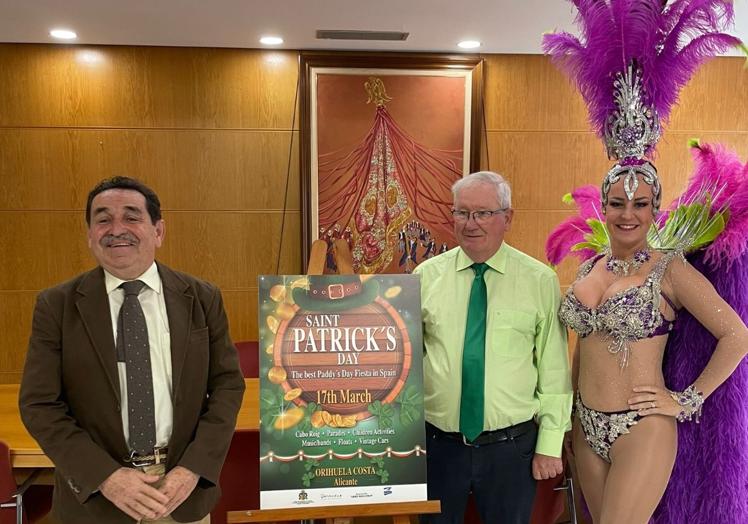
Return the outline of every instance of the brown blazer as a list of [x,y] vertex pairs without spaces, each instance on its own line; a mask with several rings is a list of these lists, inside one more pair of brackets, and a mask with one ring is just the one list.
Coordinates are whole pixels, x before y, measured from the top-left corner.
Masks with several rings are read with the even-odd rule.
[[[128,523],[134,522],[98,492],[99,485],[113,472],[126,464],[123,460],[128,451],[120,416],[121,403],[114,339],[103,270],[96,268],[56,287],[45,290],[38,295],[20,391],[19,405],[24,424],[56,466],[53,511],[60,521],[79,524]],[[168,453],[167,470],[180,464],[201,476],[191,496],[171,514],[176,521],[196,521],[208,514],[220,496],[219,476],[233,433],[244,390],[244,383],[235,349],[229,337],[228,326],[220,292],[215,286],[159,264],[171,337],[173,409],[173,430]]]

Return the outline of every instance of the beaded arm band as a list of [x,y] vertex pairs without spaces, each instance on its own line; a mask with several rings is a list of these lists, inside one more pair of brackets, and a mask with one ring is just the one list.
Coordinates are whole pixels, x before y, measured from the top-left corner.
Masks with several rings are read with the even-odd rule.
[[693,420],[698,423],[701,412],[704,399],[703,393],[695,389],[694,385],[691,385],[682,392],[671,392],[671,397],[682,407],[681,411],[675,418],[680,422],[691,421]]

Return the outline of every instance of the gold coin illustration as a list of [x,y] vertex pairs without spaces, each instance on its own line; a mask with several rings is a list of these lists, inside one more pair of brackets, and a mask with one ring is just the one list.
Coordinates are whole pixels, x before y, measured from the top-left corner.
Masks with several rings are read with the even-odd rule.
[[322,415],[323,412],[318,410],[318,411],[313,412],[310,418],[311,423],[314,428],[320,428],[324,426],[325,424]]
[[301,388],[293,388],[285,393],[284,398],[284,400],[289,401],[291,401],[295,399],[300,396],[302,392]]
[[403,287],[399,286],[392,286],[386,290],[384,294],[385,298],[393,298],[397,296],[401,293]]
[[279,430],[285,430],[294,426],[300,422],[304,415],[304,410],[298,407],[294,407],[277,416],[274,423],[274,427]]
[[283,367],[275,366],[268,371],[268,378],[271,382],[275,384],[279,384],[285,381],[287,377],[286,371]]
[[286,286],[278,284],[278,285],[272,286],[269,292],[269,295],[272,300],[276,302],[280,302],[284,301],[287,293]]
[[287,303],[283,302],[284,303],[280,303],[276,309],[276,313],[279,318],[283,320],[288,320],[294,317],[294,310],[293,306],[292,306]]
[[268,327],[273,334],[276,334],[280,323],[274,316],[270,315],[266,318],[266,322],[268,326]]

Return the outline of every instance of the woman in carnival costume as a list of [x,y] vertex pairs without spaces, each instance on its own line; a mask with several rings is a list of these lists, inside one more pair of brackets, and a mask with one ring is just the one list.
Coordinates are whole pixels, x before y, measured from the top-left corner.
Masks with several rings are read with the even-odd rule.
[[[571,218],[553,233],[547,249],[551,263],[558,263],[580,239],[581,254],[589,256],[562,302],[560,318],[579,335],[573,371],[577,391],[573,438],[574,454],[584,496],[595,523],[645,524],[657,511],[657,523],[748,522],[744,491],[748,464],[736,465],[732,473],[743,480],[735,501],[729,501],[725,519],[704,511],[704,501],[695,501],[700,484],[687,486],[674,477],[674,483],[687,493],[672,493],[660,504],[678,456],[677,475],[688,476],[689,465],[680,465],[682,455],[693,459],[694,429],[706,400],[705,419],[721,391],[717,390],[735,371],[748,350],[748,332],[742,319],[702,273],[684,259],[684,252],[704,247],[721,230],[746,244],[748,217],[741,229],[728,231],[724,222],[748,215],[748,179],[743,175],[703,174],[695,179],[680,206],[660,215],[661,187],[657,171],[650,159],[661,132],[660,121],[666,120],[679,91],[702,61],[741,42],[719,30],[732,19],[732,4],[723,0],[676,0],[669,5],[661,0],[574,0],[583,34],[581,40],[567,33],[545,35],[544,50],[574,79],[588,106],[592,122],[615,163],[603,179],[599,202],[584,189],[575,195],[584,216]],[[722,263],[726,272],[745,271],[744,251],[725,254],[724,250],[712,254],[708,277]],[[669,339],[686,346],[685,331],[711,348],[666,348]],[[682,362],[688,351],[700,353],[700,368]],[[731,460],[747,458],[738,445]],[[708,261],[709,250],[695,254],[700,262]],[[744,303],[746,298],[735,292],[729,297]],[[663,358],[670,377],[663,374]],[[709,334],[696,335],[698,328]],[[742,368],[735,376],[745,377]]]

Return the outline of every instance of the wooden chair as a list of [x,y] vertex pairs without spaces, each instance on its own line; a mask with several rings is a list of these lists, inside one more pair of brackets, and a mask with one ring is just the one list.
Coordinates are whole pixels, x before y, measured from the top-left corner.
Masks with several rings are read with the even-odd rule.
[[52,486],[32,485],[41,470],[34,471],[19,487],[16,482],[11,464],[9,447],[0,440],[0,524],[30,524],[36,522],[50,511],[52,498]]

